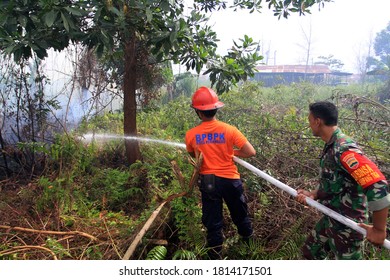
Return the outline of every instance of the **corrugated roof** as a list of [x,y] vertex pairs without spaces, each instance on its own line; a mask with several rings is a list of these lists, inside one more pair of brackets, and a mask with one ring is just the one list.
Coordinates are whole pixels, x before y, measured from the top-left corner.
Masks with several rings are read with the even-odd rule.
[[327,65],[307,65],[309,66],[303,65],[276,65],[272,66],[268,65],[260,65],[262,66],[258,66],[255,68],[259,71],[257,72],[278,73],[323,73],[327,74],[332,72]]

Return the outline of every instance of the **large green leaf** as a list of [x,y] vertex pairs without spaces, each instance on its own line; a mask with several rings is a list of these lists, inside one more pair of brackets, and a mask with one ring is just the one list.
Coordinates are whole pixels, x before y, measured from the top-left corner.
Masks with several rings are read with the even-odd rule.
[[58,13],[57,11],[52,10],[50,11],[44,15],[44,19],[45,23],[48,27],[51,27],[55,21],[57,17]]
[[69,34],[70,29],[69,27],[69,23],[67,18],[63,12],[61,12],[61,16],[63,23],[64,27]]
[[84,11],[83,13],[82,10],[72,7],[65,7],[66,10],[71,14],[78,16],[80,16],[80,17],[84,15]]

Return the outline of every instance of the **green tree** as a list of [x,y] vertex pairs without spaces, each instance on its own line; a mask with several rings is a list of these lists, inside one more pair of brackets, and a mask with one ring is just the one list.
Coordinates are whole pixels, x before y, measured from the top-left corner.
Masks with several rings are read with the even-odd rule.
[[318,61],[313,64],[315,64],[328,65],[331,70],[335,72],[340,72],[342,69],[344,65],[341,60],[334,58],[334,56],[333,55],[330,55],[326,56],[320,56],[318,57]]
[[377,73],[382,74],[388,72],[390,69],[390,21],[388,26],[383,30],[376,35],[374,42],[375,57],[371,56],[367,58],[367,62],[371,69],[370,69],[372,73]]
[[379,57],[380,60],[383,64],[384,68],[390,69],[390,21],[388,25],[385,29],[378,33],[375,39],[374,46],[376,56]]
[[374,66],[371,73],[375,74],[384,75],[386,78],[385,86],[379,93],[379,97],[382,101],[390,98],[390,21],[386,28],[377,34],[376,38],[375,36],[374,47],[376,56],[374,59],[373,57],[369,58],[370,64]]
[[189,72],[186,72],[181,74],[175,75],[175,76],[173,84],[172,94],[173,98],[175,98],[179,96],[191,96],[194,91],[195,91],[196,83],[196,79],[195,75]]
[[[116,61],[120,61],[124,69],[123,78],[124,112],[124,133],[131,136],[137,134],[136,114],[137,62],[145,53],[149,59],[152,55],[156,63],[169,60],[182,64],[198,73],[207,65],[212,85],[216,86],[218,92],[227,91],[240,80],[253,74],[253,65],[263,57],[249,51],[255,44],[247,37],[241,41],[242,45],[235,44],[227,56],[222,57],[216,54],[217,36],[207,24],[206,14],[215,10],[227,8],[226,2],[218,0],[194,0],[190,15],[185,17],[184,10],[185,0],[142,0],[138,1],[130,0],[105,1],[91,0],[11,0],[0,3],[0,50],[13,55],[16,62],[36,56],[41,59],[47,57],[47,50],[51,48],[60,51],[67,47],[71,42],[78,42],[95,50],[98,56],[106,55]],[[275,10],[275,16],[286,17],[291,13],[307,13],[314,4],[322,5],[332,0],[266,0],[269,8]],[[131,164],[141,157],[137,141],[127,140],[125,144],[127,158]],[[237,9],[242,8],[257,11],[261,10],[262,0],[234,1],[232,8]]]

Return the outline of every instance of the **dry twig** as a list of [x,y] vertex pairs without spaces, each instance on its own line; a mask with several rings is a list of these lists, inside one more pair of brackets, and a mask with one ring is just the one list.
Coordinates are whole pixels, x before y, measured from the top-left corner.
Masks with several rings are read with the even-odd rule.
[[53,251],[45,247],[39,246],[25,245],[27,246],[16,246],[6,250],[0,252],[0,255],[7,255],[23,251],[30,250],[38,249],[39,250],[43,250],[48,252],[52,255],[54,260],[58,260],[58,259]]
[[0,225],[0,229],[5,229],[8,231],[12,230],[26,232],[42,234],[62,235],[78,235],[89,238],[90,239],[94,241],[97,241],[97,238],[89,234],[83,232],[77,231],[62,232],[58,231],[57,231],[37,230],[33,229],[18,227],[14,227],[2,225]]
[[104,217],[102,219],[106,230],[110,239],[112,246],[119,258],[121,258],[120,253],[119,253],[116,245],[114,241],[108,228]]

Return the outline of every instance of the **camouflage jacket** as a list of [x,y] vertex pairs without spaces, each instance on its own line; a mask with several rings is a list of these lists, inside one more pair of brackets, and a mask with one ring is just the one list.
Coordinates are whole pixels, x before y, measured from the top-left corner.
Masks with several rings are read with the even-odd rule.
[[[317,198],[319,202],[341,214],[358,222],[364,222],[367,217],[367,212],[368,208],[374,211],[382,209],[390,205],[390,196],[387,189],[387,183],[383,175],[377,168],[375,164],[365,157],[355,142],[347,136],[338,128],[334,133],[330,141],[326,143],[321,156],[320,163],[320,183],[318,187]],[[368,180],[365,171],[375,169],[375,177]]]

